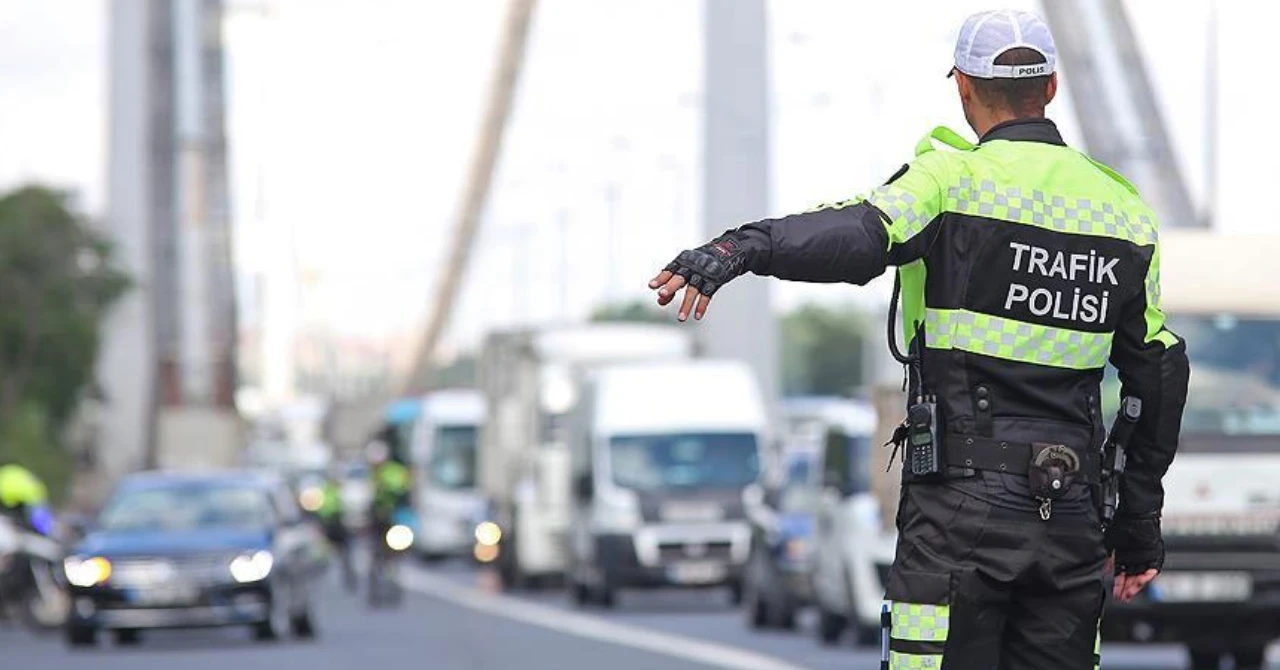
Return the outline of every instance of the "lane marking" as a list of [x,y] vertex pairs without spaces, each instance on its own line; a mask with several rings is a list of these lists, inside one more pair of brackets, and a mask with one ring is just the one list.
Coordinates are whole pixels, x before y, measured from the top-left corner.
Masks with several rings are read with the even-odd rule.
[[536,603],[504,595],[487,593],[475,588],[459,585],[441,577],[415,570],[402,570],[400,576],[402,584],[406,589],[476,611],[517,621],[562,633],[731,670],[810,670],[774,657],[725,645],[676,634],[664,633]]

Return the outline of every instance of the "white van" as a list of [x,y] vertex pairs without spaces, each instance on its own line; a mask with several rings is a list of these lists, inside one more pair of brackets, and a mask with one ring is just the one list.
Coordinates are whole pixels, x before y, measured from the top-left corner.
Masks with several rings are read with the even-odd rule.
[[499,532],[490,534],[492,543],[477,559],[495,563],[506,588],[532,588],[563,579],[567,564],[572,492],[568,429],[569,415],[579,398],[581,381],[596,367],[627,362],[689,359],[694,345],[689,329],[657,324],[615,323],[584,324],[491,333],[482,349],[479,376],[489,414],[481,434],[479,482],[488,507],[488,519]]
[[574,481],[574,521],[572,525],[569,585],[577,603],[611,606],[618,589],[670,586],[729,586],[740,599],[742,570],[749,551],[750,532],[744,513],[744,490],[759,480],[768,425],[766,407],[752,370],[743,363],[723,361],[691,361],[675,363],[619,365],[598,369],[587,382],[570,424],[571,458]]
[[415,480],[415,502],[421,527],[415,538],[417,552],[427,560],[471,554],[474,548],[476,523],[483,515],[483,500],[477,489],[476,465],[478,432],[485,417],[485,398],[476,390],[460,389],[435,391],[423,397],[420,411],[411,432],[411,450]]

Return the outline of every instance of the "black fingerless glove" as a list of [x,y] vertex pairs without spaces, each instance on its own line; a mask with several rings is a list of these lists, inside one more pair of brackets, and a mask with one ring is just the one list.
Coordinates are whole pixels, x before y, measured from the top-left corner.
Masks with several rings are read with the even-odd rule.
[[1161,531],[1159,516],[1154,515],[1145,517],[1130,517],[1118,516],[1108,529],[1105,538],[1107,550],[1114,552],[1116,573],[1129,575],[1140,574],[1152,568],[1160,570],[1163,565],[1165,554]]
[[734,231],[727,232],[700,247],[682,252],[664,269],[684,278],[688,284],[702,294],[711,297],[722,286],[745,272],[746,250]]

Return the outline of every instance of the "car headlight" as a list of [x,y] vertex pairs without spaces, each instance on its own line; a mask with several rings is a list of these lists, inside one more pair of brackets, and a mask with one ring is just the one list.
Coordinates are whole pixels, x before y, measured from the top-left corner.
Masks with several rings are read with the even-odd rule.
[[267,578],[273,566],[274,560],[272,554],[264,549],[256,552],[241,554],[232,560],[229,567],[232,578],[239,583],[249,583],[263,580]]
[[101,557],[93,557],[87,558],[75,556],[64,559],[64,571],[70,584],[77,587],[87,588],[104,583],[110,578],[112,567],[108,559]]
[[411,528],[402,524],[396,524],[387,530],[384,538],[388,547],[394,551],[403,551],[412,546],[414,539],[414,535]]
[[496,546],[501,540],[502,534],[501,528],[495,523],[491,521],[484,521],[476,525],[474,534],[477,544],[484,546]]
[[308,487],[299,494],[299,504],[305,511],[314,513],[322,508],[324,500],[324,493],[319,487]]

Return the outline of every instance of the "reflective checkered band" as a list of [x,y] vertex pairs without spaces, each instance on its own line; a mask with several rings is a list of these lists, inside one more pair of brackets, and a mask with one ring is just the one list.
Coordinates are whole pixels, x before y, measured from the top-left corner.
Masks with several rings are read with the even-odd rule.
[[1037,226],[1059,232],[1119,238],[1142,246],[1156,243],[1157,234],[1154,219],[1146,212],[1126,212],[1109,201],[1052,195],[1040,190],[1001,186],[989,179],[962,177],[948,191],[945,207],[947,211],[983,216]]
[[899,653],[890,651],[889,670],[941,670],[943,655],[920,655]]
[[[900,243],[910,239],[923,230],[938,212],[928,212],[927,205],[910,192],[897,186],[890,184],[875,188],[866,199],[869,203],[884,212],[892,222],[891,235],[893,242]],[[935,199],[934,207],[938,206]]]
[[946,642],[949,625],[949,606],[893,602],[891,606],[891,637],[901,640],[932,642]]
[[1147,274],[1145,282],[1146,296],[1147,304],[1158,307],[1161,303],[1160,271],[1158,265],[1153,265]]
[[1104,367],[1111,351],[1112,333],[1095,333],[1045,326],[964,310],[950,310],[927,308],[925,316],[925,341],[927,347],[935,349],[955,349],[1015,361],[1046,366],[1076,369],[1095,369]]

